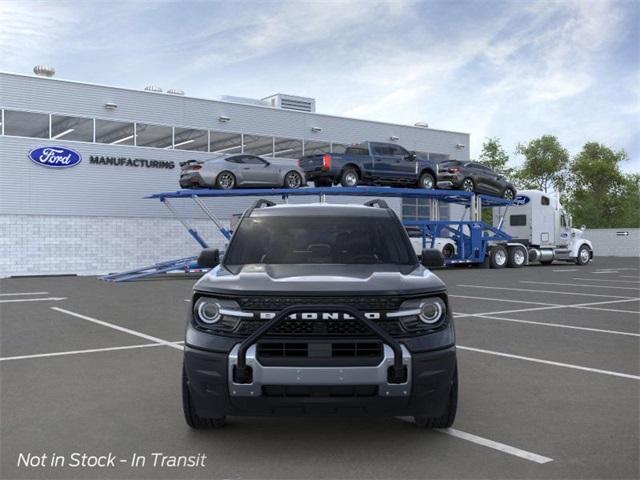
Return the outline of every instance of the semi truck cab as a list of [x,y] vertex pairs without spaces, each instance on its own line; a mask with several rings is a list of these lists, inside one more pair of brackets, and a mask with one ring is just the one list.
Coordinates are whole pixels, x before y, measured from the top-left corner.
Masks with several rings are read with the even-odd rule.
[[576,262],[581,265],[588,263],[593,259],[593,248],[591,242],[583,237],[585,227],[578,229],[572,227],[572,219],[562,206],[557,198],[541,191],[533,190],[520,191],[506,212],[502,209],[494,209],[493,216],[493,226],[499,226],[502,220],[502,230],[512,237],[512,242],[521,244],[527,247],[529,255],[529,262],[539,262],[543,264],[549,264],[555,260]]

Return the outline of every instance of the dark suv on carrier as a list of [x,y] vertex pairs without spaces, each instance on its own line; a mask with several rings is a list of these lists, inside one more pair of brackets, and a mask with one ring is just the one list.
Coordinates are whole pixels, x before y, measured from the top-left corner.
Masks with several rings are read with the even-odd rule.
[[199,259],[201,266],[213,268],[195,284],[186,330],[183,375],[183,404],[186,421],[193,429],[222,427],[226,416],[285,415],[361,415],[414,416],[417,426],[446,428],[455,421],[458,385],[454,327],[445,284],[425,266],[442,265],[441,252],[425,249],[419,263],[406,232],[394,211],[377,199],[364,205],[277,205],[261,199],[243,214],[221,262],[217,250],[204,250]]

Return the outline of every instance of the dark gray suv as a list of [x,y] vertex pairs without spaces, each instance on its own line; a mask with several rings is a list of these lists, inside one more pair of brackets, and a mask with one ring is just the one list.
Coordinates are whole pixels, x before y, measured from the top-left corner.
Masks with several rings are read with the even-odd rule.
[[454,422],[457,402],[457,368],[453,319],[444,283],[425,266],[443,265],[440,251],[425,250],[419,263],[406,232],[393,210],[379,199],[363,205],[277,205],[262,199],[243,214],[221,263],[217,250],[204,250],[199,259],[201,266],[213,268],[195,284],[187,323],[183,375],[183,402],[185,419],[192,428],[213,428],[222,426],[226,416],[287,415],[363,415],[414,416],[417,426],[446,428]]

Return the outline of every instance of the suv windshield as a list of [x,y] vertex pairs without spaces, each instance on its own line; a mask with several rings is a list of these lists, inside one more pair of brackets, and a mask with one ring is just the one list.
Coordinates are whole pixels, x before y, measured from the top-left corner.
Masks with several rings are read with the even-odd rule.
[[376,264],[415,265],[417,261],[413,249],[403,228],[395,217],[365,216],[316,216],[312,217],[292,216],[261,216],[244,218],[235,234],[224,259],[225,265],[265,264]]

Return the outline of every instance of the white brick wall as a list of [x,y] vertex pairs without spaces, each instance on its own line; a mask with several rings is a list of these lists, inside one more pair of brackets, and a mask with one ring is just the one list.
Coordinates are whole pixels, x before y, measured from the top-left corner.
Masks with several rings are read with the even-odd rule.
[[[201,248],[177,220],[161,218],[50,216],[18,215],[0,215],[0,277],[15,275],[77,274],[90,275],[128,270],[175,258],[197,255]],[[196,220],[191,224],[212,247],[224,248],[224,239],[210,221]]]
[[[616,229],[587,229],[584,234],[584,237],[592,242],[595,256],[640,257],[640,229],[628,228],[618,228]],[[628,235],[618,235],[624,232],[628,232]]]

